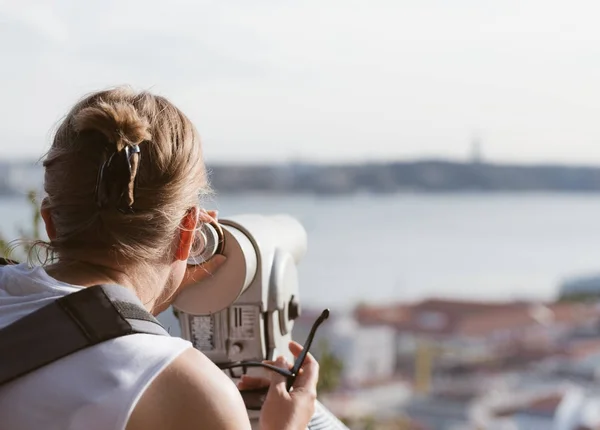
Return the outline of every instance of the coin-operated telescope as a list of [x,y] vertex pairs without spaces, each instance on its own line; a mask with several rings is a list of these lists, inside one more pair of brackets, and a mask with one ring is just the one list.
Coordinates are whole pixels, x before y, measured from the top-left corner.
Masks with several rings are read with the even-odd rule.
[[[239,215],[210,224],[202,224],[197,233],[198,251],[189,259],[188,264],[202,264],[218,253],[227,257],[222,266],[212,275],[182,291],[173,304],[181,326],[182,337],[187,339],[232,378],[236,382],[244,374],[255,376],[264,375],[265,360],[275,360],[277,356],[284,355],[290,363],[295,361],[288,349],[294,321],[301,313],[300,296],[297,266],[307,251],[307,235],[302,225],[295,219],[286,215],[265,216],[257,215]],[[318,402],[316,412],[309,426],[310,430],[325,429],[348,429]],[[266,389],[241,391],[253,425],[257,427],[259,412],[266,394]],[[278,368],[272,369],[287,376],[289,390],[304,358],[301,354],[290,371]],[[314,325],[305,344],[304,353],[309,349],[316,329],[330,314],[326,309]]]

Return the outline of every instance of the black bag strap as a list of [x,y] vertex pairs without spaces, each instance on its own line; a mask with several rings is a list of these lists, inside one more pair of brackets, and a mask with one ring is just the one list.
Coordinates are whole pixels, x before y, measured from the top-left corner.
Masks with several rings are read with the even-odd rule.
[[0,266],[5,265],[13,265],[18,264],[18,262],[2,257],[0,257]]
[[18,378],[68,355],[108,340],[127,335],[141,333],[169,336],[167,332],[151,314],[145,310],[141,302],[133,292],[119,285],[100,285],[87,288],[60,298],[0,330],[0,386]]

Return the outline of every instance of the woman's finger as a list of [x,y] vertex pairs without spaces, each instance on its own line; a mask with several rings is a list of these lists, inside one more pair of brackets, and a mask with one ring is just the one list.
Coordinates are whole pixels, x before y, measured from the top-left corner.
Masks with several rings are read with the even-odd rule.
[[199,213],[199,218],[201,222],[208,223],[215,221],[217,221],[218,217],[218,211],[216,210],[208,210],[201,209]]
[[[308,352],[301,367],[302,371],[298,375],[295,380],[294,385],[295,388],[305,387],[311,390],[316,390],[319,374],[319,368],[318,361]],[[289,349],[295,357],[298,357],[303,350],[302,346],[296,342],[292,341],[289,345]]]
[[[286,385],[287,379],[286,377],[274,371],[270,371],[271,385],[268,393],[275,392],[273,393],[280,396],[283,395],[287,395],[287,389]],[[283,356],[279,356],[273,365],[284,369],[288,369],[289,365],[286,360]]]
[[262,363],[268,364],[270,365],[279,367],[284,369],[291,370],[293,367],[293,365],[287,362],[288,361],[284,359],[285,361],[285,366],[282,367],[279,363],[278,361],[267,360],[263,360]]
[[215,254],[211,259],[204,263],[196,266],[190,265],[187,266],[186,272],[182,281],[181,285],[182,289],[191,284],[201,281],[201,280],[213,275],[220,266],[226,261],[226,256],[219,254]]
[[295,341],[290,341],[289,346],[290,352],[297,358],[303,350],[304,349],[302,345]]
[[249,376],[247,375],[243,375],[239,382],[238,381],[237,386],[240,391],[256,389],[264,387],[269,386],[271,382],[269,378]]

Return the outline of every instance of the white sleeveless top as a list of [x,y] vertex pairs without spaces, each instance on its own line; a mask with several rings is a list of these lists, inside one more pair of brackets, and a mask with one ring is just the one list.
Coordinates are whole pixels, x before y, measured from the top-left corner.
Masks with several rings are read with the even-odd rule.
[[[144,391],[158,374],[186,349],[191,347],[190,343],[180,338],[140,334],[135,334],[111,340],[75,353],[0,387],[0,430],[121,430],[125,428],[131,412]],[[40,267],[30,268],[24,264],[14,266],[0,266],[0,328],[5,326],[60,297],[77,291],[83,287],[62,283],[52,278]],[[0,354],[11,354],[0,345]]]

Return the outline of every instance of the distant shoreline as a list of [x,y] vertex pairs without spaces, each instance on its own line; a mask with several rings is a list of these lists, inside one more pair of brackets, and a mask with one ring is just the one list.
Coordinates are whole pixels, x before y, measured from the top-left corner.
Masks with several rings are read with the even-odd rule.
[[[468,163],[439,160],[420,161],[334,164],[300,163],[278,164],[230,164],[213,164],[208,166],[211,184],[218,194],[229,194],[253,192],[278,195],[303,194],[323,196],[364,194],[443,193],[521,193],[525,192],[582,193],[600,193],[600,167],[584,166],[493,164],[476,162]],[[32,188],[37,189],[42,186],[43,172],[41,164],[33,162],[6,162],[0,162],[0,196],[20,195]]]

